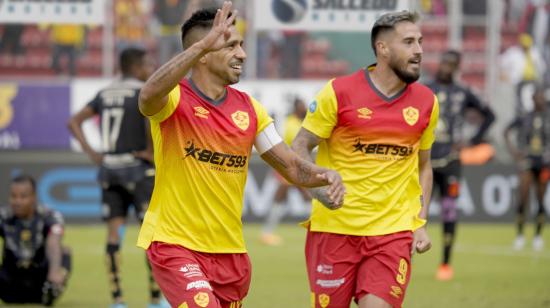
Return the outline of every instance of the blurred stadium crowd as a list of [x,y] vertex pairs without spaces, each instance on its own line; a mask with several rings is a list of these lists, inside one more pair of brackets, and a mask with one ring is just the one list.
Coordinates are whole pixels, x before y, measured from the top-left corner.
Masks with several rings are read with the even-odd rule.
[[[98,25],[54,24],[23,24],[0,24],[1,41],[0,46],[0,73],[2,77],[49,77],[63,75],[85,77],[102,75],[102,55],[105,27]],[[297,78],[324,79],[350,72],[365,64],[365,57],[373,57],[365,38],[359,40],[357,34],[274,30],[256,32],[258,42],[256,63],[257,71],[255,78]],[[145,48],[155,56],[160,65],[181,49],[179,38],[181,23],[197,8],[219,5],[220,1],[212,0],[113,0],[111,13],[106,16],[113,19],[113,32],[115,44],[114,54],[129,46]],[[545,61],[549,61],[547,22],[548,6],[538,4],[539,0],[506,0],[500,48],[502,52],[517,43],[518,33],[529,33],[534,39],[534,44]],[[484,88],[484,58],[482,54],[488,46],[484,21],[487,16],[487,1],[463,0],[464,24],[462,31],[462,50],[465,54],[462,77],[465,82],[480,89]],[[424,66],[428,72],[433,72],[438,61],[437,55],[448,48],[449,24],[448,8],[450,1],[440,0],[418,0],[418,9],[423,15],[422,29],[426,38]],[[240,17],[237,26],[244,35],[249,30],[249,22],[253,17],[247,9],[252,0],[236,0],[233,5],[239,10]]]

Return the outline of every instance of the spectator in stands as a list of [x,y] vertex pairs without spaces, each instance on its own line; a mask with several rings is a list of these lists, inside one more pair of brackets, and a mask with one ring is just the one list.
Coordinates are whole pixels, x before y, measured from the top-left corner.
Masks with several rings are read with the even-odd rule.
[[441,0],[421,0],[420,3],[420,7],[425,14],[429,14],[437,16],[445,16],[447,13],[446,5],[445,1]]
[[0,39],[0,52],[5,52],[12,55],[19,55],[23,53],[24,49],[21,44],[21,37],[24,30],[24,24],[4,24],[4,30]]
[[185,17],[189,6],[193,0],[160,0],[155,2],[154,13],[160,25],[159,48],[159,63],[166,63],[172,56],[181,51],[180,29]]
[[115,0],[115,33],[117,53],[119,53],[128,48],[146,48],[145,44],[145,40],[147,37],[147,33],[148,17],[140,0]]
[[527,33],[532,36],[535,46],[541,51],[543,50],[547,35],[549,34],[550,18],[550,3],[546,0],[530,0],[525,7],[518,26],[518,31],[521,33]]
[[57,74],[61,74],[62,72],[60,61],[63,55],[67,56],[68,60],[68,71],[71,76],[76,75],[76,63],[78,55],[85,48],[86,30],[84,25],[72,24],[54,24],[51,29],[51,35],[53,47],[52,64],[52,68]]
[[37,204],[36,195],[36,186],[33,177],[21,175],[11,180],[9,202],[10,206],[0,208],[0,237],[3,241],[2,263],[0,267],[0,299],[6,303],[39,303],[50,306],[60,296],[66,285],[69,276],[71,256],[68,248],[62,246],[63,227],[63,219],[60,213],[46,208]]
[[510,82],[515,86],[517,95],[517,111],[520,115],[533,110],[532,94],[534,90],[534,83],[542,78],[546,70],[546,65],[539,51],[533,44],[532,37],[526,33],[519,34],[519,45],[515,45],[507,49],[501,57],[501,63],[502,77],[506,80]]

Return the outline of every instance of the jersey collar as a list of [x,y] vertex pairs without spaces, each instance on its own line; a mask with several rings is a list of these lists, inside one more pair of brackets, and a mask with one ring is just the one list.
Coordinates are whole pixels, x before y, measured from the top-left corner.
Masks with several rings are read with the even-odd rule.
[[375,85],[370,77],[370,76],[369,72],[375,68],[376,67],[376,63],[371,65],[370,65],[364,70],[364,74],[367,81],[373,91],[381,98],[385,101],[389,103],[390,103],[397,99],[405,92],[408,87],[408,85],[407,85],[401,90],[395,94],[391,96],[387,96],[380,91]]
[[224,102],[227,96],[228,92],[226,88],[224,95],[220,99],[216,100],[212,99],[202,92],[190,78],[189,77],[188,81],[193,91],[197,94],[202,98],[207,101],[211,104],[218,107],[219,106]]

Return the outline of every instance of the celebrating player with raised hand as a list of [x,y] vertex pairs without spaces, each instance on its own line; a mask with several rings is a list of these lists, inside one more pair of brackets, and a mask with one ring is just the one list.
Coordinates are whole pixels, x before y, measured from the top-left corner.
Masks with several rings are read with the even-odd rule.
[[[264,107],[252,97],[229,86],[239,81],[246,55],[242,47],[243,39],[234,26],[236,12],[231,10],[232,4],[226,1],[219,10],[206,9],[195,12],[182,28],[183,52],[177,55],[153,74],[145,84],[140,95],[140,109],[151,121],[157,171],[152,199],[139,235],[138,246],[146,249],[154,275],[172,307],[239,307],[249,288],[251,269],[243,238],[241,217],[247,170],[253,144],[264,160],[278,171],[291,183],[307,187],[328,186],[325,197],[329,206],[340,206],[345,192],[340,176],[334,171],[320,167],[300,158],[283,143]],[[189,79],[184,77],[191,71]]]

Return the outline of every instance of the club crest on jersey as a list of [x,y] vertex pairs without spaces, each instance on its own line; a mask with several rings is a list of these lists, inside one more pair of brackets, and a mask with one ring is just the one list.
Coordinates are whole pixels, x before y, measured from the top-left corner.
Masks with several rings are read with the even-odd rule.
[[201,307],[207,307],[209,303],[209,297],[208,293],[203,292],[199,292],[193,298],[196,304]]
[[231,115],[231,117],[233,121],[240,129],[244,131],[245,130],[249,127],[250,122],[249,120],[249,116],[247,112],[241,111],[238,110]]
[[416,124],[419,118],[419,110],[413,107],[410,106],[402,110],[404,119],[408,125],[412,126]]
[[328,306],[330,302],[330,296],[326,294],[321,294],[318,296],[319,304],[322,308],[328,307]]
[[201,118],[208,119],[208,116],[210,112],[204,108],[200,106],[196,106],[198,107],[193,107],[193,108],[195,111],[194,115]]
[[359,119],[360,118],[367,119],[371,119],[372,117],[373,111],[368,108],[364,107],[364,108],[357,109]]

